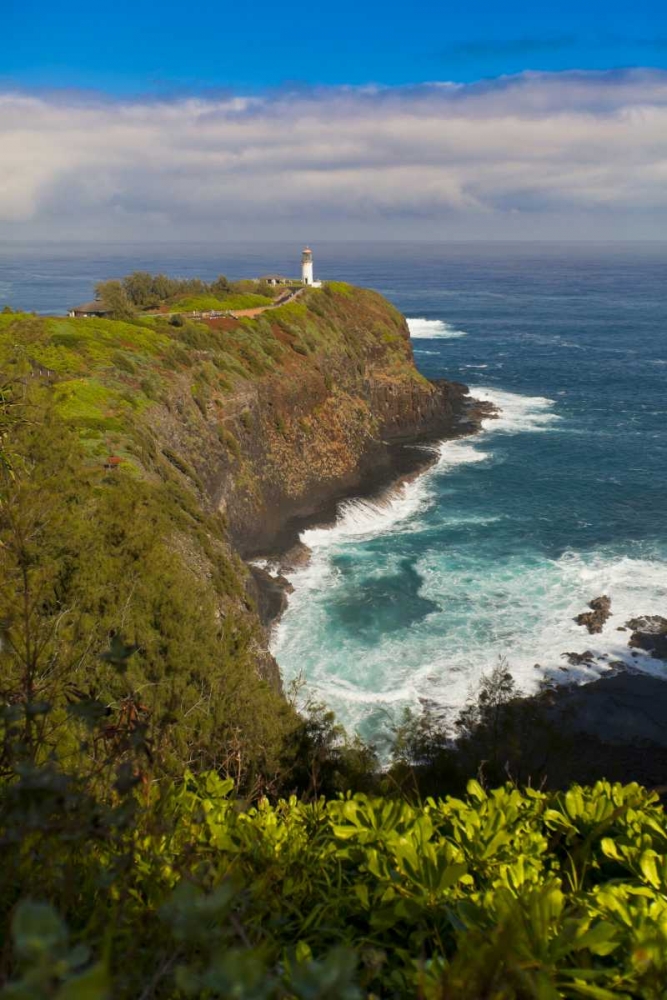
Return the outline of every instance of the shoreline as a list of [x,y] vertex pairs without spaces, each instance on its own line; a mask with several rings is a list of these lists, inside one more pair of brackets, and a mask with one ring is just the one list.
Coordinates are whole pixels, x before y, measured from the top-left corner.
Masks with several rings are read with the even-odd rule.
[[[311,513],[291,516],[275,534],[271,544],[255,552],[251,550],[243,555],[257,591],[258,612],[268,637],[279,622],[288,604],[288,596],[294,588],[284,574],[307,564],[311,552],[301,541],[302,532],[314,528],[330,528],[335,525],[340,504],[348,500],[379,500],[393,490],[422,476],[438,462],[437,446],[442,443],[476,435],[483,430],[483,421],[501,416],[497,406],[470,396],[466,402],[464,412],[459,419],[459,433],[429,433],[394,442],[385,442],[386,460],[380,465],[375,465],[361,474],[353,488],[341,487],[319,503]],[[268,566],[274,567],[276,572],[269,572]]]
[[[565,774],[585,783],[604,777],[613,781],[639,781],[665,794],[667,786],[667,700],[667,660],[663,660],[666,669],[663,677],[645,673],[630,662],[613,662],[609,674],[581,681],[574,678],[564,683],[547,683],[533,693],[518,693],[518,701],[527,718],[534,712],[545,713],[542,722],[561,733],[562,762],[551,757],[547,782],[559,786]],[[275,535],[273,544],[254,559],[265,561],[266,569],[247,561],[258,591],[258,605],[268,642],[287,607],[294,588],[287,576],[307,564],[312,553],[300,539],[301,533],[309,528],[333,528],[341,502],[357,499],[380,501],[389,492],[425,474],[438,461],[437,444],[472,436],[482,432],[485,419],[503,416],[501,408],[470,396],[457,433],[431,434],[387,444],[387,463],[366,471],[353,489],[339,489],[309,514],[290,518]],[[588,607],[593,609],[602,598],[594,598]],[[629,641],[628,647],[642,648],[641,643]],[[585,611],[579,618],[586,619],[591,615]],[[582,655],[562,652],[563,657]],[[275,664],[282,680],[280,663]]]

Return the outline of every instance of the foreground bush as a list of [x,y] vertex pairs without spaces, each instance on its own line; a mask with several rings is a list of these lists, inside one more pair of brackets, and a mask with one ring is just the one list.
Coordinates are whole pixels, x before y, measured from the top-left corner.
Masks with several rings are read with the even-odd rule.
[[12,979],[2,996],[75,998],[134,997],[420,997],[465,1000],[488,998],[663,998],[667,979],[667,826],[656,796],[639,787],[606,784],[549,794],[507,786],[488,793],[471,781],[466,799],[428,800],[422,805],[360,795],[306,804],[291,799],[245,809],[232,795],[232,783],[208,773],[163,790],[118,789],[113,803],[91,813],[91,803],[79,804],[74,788],[23,777],[5,791],[2,865],[4,913],[12,913]]

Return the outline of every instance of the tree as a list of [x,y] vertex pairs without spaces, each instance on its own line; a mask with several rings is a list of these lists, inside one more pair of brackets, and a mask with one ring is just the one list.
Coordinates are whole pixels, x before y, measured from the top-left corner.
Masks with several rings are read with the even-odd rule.
[[155,307],[159,304],[159,298],[156,294],[154,287],[154,280],[151,274],[147,272],[137,271],[122,279],[122,286],[132,304],[138,308],[143,309]]
[[224,275],[220,275],[210,286],[211,293],[217,297],[223,298],[231,293],[232,287],[229,281]]
[[392,751],[393,765],[390,774],[393,782],[408,791],[411,787],[420,795],[462,794],[469,778],[476,777],[495,784],[517,776],[525,762],[523,752],[523,728],[530,717],[505,661],[501,659],[490,673],[482,676],[476,689],[471,692],[467,703],[452,724],[443,709],[434,702],[427,703],[419,714],[407,711],[396,732]]
[[111,318],[128,321],[134,319],[135,311],[126,291],[121,282],[116,280],[110,280],[105,282],[98,283],[95,287],[96,296],[101,300],[104,306],[109,312]]
[[159,274],[152,277],[152,290],[159,302],[163,302],[175,295],[178,291],[179,285],[178,281],[163,274]]

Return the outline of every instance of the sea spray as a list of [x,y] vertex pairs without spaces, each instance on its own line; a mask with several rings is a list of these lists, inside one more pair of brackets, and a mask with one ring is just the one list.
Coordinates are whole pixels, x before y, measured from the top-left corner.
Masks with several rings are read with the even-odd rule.
[[410,333],[411,339],[427,339],[438,340],[457,339],[467,336],[466,331],[460,330],[449,324],[438,319],[434,320],[423,318],[407,318],[407,322]]

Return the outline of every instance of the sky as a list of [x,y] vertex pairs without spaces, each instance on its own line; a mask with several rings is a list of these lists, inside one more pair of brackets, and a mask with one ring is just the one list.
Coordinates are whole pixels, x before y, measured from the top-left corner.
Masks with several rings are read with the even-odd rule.
[[667,4],[658,2],[481,0],[399,3],[394,0],[339,0],[334,4],[228,4],[206,0],[119,0],[106,6],[75,0],[4,0],[0,90],[0,239],[158,239],[291,238],[308,227],[325,238],[532,239],[660,239],[667,229]]

